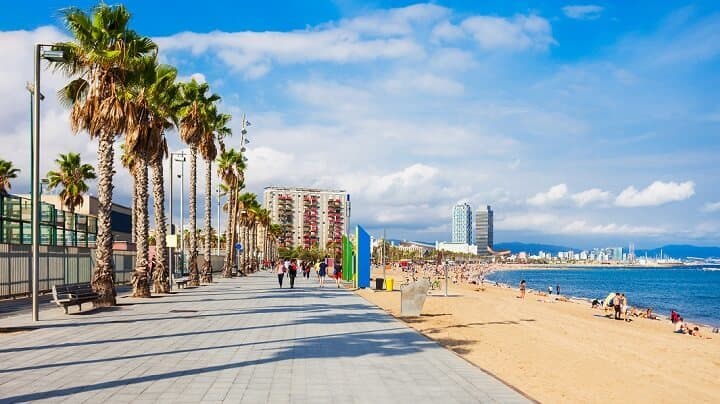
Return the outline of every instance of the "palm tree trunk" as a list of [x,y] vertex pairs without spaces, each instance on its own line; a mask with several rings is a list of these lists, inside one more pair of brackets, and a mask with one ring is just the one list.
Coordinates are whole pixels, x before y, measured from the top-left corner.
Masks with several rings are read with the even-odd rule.
[[154,280],[153,284],[154,288],[153,293],[170,293],[170,288],[167,253],[166,234],[166,221],[164,207],[165,198],[164,189],[164,179],[162,158],[158,158],[153,161],[152,166],[153,177],[152,178],[156,237],[155,258],[155,269],[153,274]]
[[151,296],[148,272],[148,229],[149,225],[148,214],[148,175],[147,160],[142,156],[138,158],[135,175],[137,187],[137,199],[134,204],[136,208],[136,223],[137,229],[136,242],[137,250],[135,270],[132,277],[133,291],[133,297],[141,297],[145,298]]
[[206,160],[205,181],[206,179],[205,190],[206,195],[205,202],[205,240],[204,263],[202,273],[202,283],[210,283],[213,281],[212,277],[211,250],[211,234],[212,228],[211,224],[212,198],[212,193],[211,180],[212,160],[208,159]]
[[237,206],[236,189],[238,186],[238,181],[236,180],[230,185],[230,189],[228,195],[228,210],[226,234],[226,253],[223,273],[223,277],[228,278],[232,277],[232,268],[234,261],[233,251],[235,243],[236,215]]
[[137,201],[137,181],[134,175],[132,175],[132,199],[133,203],[131,203],[131,242],[136,244],[137,222],[137,211],[135,201]]
[[197,208],[196,204],[197,198],[197,148],[193,146],[191,149],[190,168],[189,213],[190,239],[190,251],[189,274],[188,282],[189,286],[200,286],[200,281],[197,260],[198,249],[197,236],[197,219],[196,221]]
[[116,291],[114,285],[114,271],[112,259],[113,243],[113,238],[111,230],[112,190],[114,151],[113,147],[114,135],[110,133],[100,133],[98,145],[98,227],[96,257],[96,266],[93,273],[92,284],[93,289],[98,295],[95,305],[101,307],[112,306],[116,305]]

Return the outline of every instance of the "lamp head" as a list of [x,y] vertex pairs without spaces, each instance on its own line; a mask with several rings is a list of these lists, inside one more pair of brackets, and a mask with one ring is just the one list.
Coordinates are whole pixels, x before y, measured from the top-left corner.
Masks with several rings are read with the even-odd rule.
[[46,50],[41,52],[41,57],[44,59],[54,62],[61,62],[66,61],[65,52],[62,50],[58,50],[54,49],[52,50]]

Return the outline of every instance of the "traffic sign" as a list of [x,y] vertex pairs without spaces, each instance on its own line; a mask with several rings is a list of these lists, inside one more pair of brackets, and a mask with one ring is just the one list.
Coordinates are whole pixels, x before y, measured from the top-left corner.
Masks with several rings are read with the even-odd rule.
[[243,247],[241,243],[236,243],[235,245],[235,249],[239,251],[243,251]]

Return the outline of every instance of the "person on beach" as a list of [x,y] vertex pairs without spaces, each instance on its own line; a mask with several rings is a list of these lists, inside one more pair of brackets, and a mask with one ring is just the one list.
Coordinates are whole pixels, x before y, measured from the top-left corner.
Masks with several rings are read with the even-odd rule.
[[620,320],[621,318],[621,299],[620,294],[621,293],[617,292],[616,293],[612,300],[614,312],[614,319],[616,320]]
[[294,288],[294,285],[295,279],[297,275],[298,266],[297,261],[298,260],[294,259],[290,262],[289,270],[288,268],[288,274],[290,281],[290,289]]
[[525,298],[526,286],[526,282],[523,278],[521,281],[519,286],[520,294],[519,298],[523,299]]
[[556,286],[556,294],[559,295],[560,295],[560,288],[558,283]]
[[283,261],[279,260],[275,268],[277,276],[278,276],[278,280],[280,288],[282,288],[282,286],[284,275],[286,271],[285,265],[284,265]]
[[319,265],[318,278],[319,276],[319,287],[324,287],[324,281],[327,271],[327,264],[326,262],[327,256],[326,259],[322,261]]
[[621,317],[624,316],[624,321],[629,322],[630,320],[628,317],[628,306],[626,297],[623,292],[620,297]]

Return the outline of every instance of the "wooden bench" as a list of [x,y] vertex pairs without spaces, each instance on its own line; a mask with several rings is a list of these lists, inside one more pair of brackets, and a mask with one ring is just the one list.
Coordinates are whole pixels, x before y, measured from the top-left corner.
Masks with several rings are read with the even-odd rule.
[[80,311],[82,311],[82,303],[89,302],[96,300],[99,295],[93,291],[90,283],[76,283],[74,284],[54,284],[52,289],[54,301],[58,306],[62,306],[66,314],[68,313],[67,307],[70,305],[78,305]]
[[177,287],[178,288],[182,288],[186,287],[188,282],[188,278],[179,278],[174,280]]

